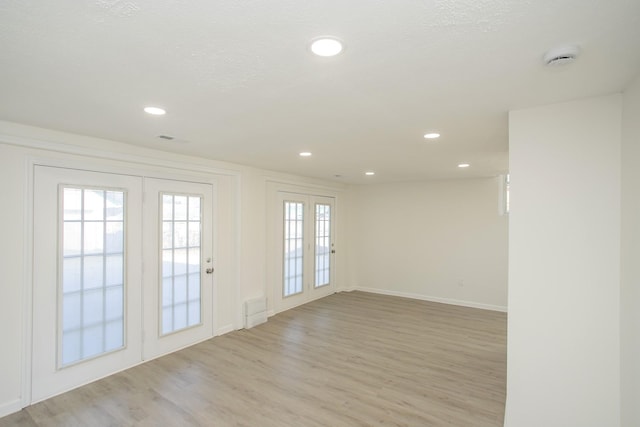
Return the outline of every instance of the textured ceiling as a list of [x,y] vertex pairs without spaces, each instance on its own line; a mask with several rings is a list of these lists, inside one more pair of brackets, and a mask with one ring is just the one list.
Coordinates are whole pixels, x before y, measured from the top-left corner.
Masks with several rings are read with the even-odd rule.
[[[309,176],[353,183],[491,176],[507,171],[507,111],[622,90],[640,71],[640,0],[497,0],[354,0],[348,1],[244,0],[135,0],[1,0],[0,5],[0,119],[115,140],[138,145]],[[583,54],[570,66],[551,68],[543,66],[542,56],[549,48],[568,43],[580,45]],[[309,42],[319,35],[333,35],[345,41],[345,52],[334,58],[314,57],[309,51]],[[168,115],[154,118],[141,112],[145,105],[163,106]],[[421,135],[435,129],[444,136],[428,143]],[[311,158],[298,158],[299,151],[313,151]],[[465,171],[455,167],[460,161],[472,164]],[[158,135],[172,135],[179,141],[159,140]],[[364,177],[365,170],[376,170],[376,177]]]

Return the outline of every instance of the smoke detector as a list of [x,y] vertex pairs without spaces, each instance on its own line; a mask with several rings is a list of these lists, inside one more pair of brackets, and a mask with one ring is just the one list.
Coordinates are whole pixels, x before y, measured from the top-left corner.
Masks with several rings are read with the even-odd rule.
[[544,57],[544,61],[545,65],[550,66],[557,66],[566,65],[573,62],[577,57],[579,55],[580,51],[579,47],[574,45],[569,45],[565,46],[562,46],[551,49],[545,53]]

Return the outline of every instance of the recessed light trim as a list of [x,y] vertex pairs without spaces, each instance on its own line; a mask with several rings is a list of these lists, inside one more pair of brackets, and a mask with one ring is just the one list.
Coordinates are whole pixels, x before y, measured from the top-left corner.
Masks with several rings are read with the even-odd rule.
[[312,156],[312,153],[310,152],[300,152],[299,155],[301,157],[308,157]]
[[440,133],[435,132],[432,132],[424,134],[424,138],[427,139],[436,139],[440,137],[441,136]]
[[458,163],[458,168],[466,168],[470,167],[470,164],[466,163],[460,163],[459,165]]
[[317,38],[313,40],[310,46],[311,52],[318,56],[325,57],[330,57],[335,56],[339,54],[343,51],[344,47],[342,41],[334,37],[330,36],[323,36]]
[[144,110],[145,112],[151,115],[165,115],[167,111],[159,107],[147,106],[149,107],[145,107]]
[[365,174],[367,176],[374,176],[375,174],[375,172],[373,171],[366,171]]

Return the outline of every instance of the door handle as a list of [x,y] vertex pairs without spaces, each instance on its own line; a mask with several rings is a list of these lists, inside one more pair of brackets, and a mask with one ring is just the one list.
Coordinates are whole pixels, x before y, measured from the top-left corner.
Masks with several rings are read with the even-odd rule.
[[210,267],[211,268],[208,268],[205,270],[206,274],[212,274],[214,272],[214,268]]

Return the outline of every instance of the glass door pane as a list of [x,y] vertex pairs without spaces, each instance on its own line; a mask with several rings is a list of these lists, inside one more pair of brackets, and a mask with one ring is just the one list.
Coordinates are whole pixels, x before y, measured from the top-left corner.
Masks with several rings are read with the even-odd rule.
[[289,201],[284,201],[284,250],[283,257],[284,261],[283,266],[283,296],[286,297],[298,294],[303,292],[304,244],[304,203]]
[[162,267],[161,284],[161,334],[167,334],[201,324],[201,236],[202,198],[197,196],[161,193],[162,223],[162,236],[161,263]]
[[316,288],[330,284],[331,258],[331,205],[327,204],[315,204],[315,269],[315,276],[314,287]]
[[61,283],[60,335],[58,365],[62,367],[124,347],[124,287],[125,195],[124,191],[64,186],[61,192],[62,212],[60,230],[62,255],[60,259]]

